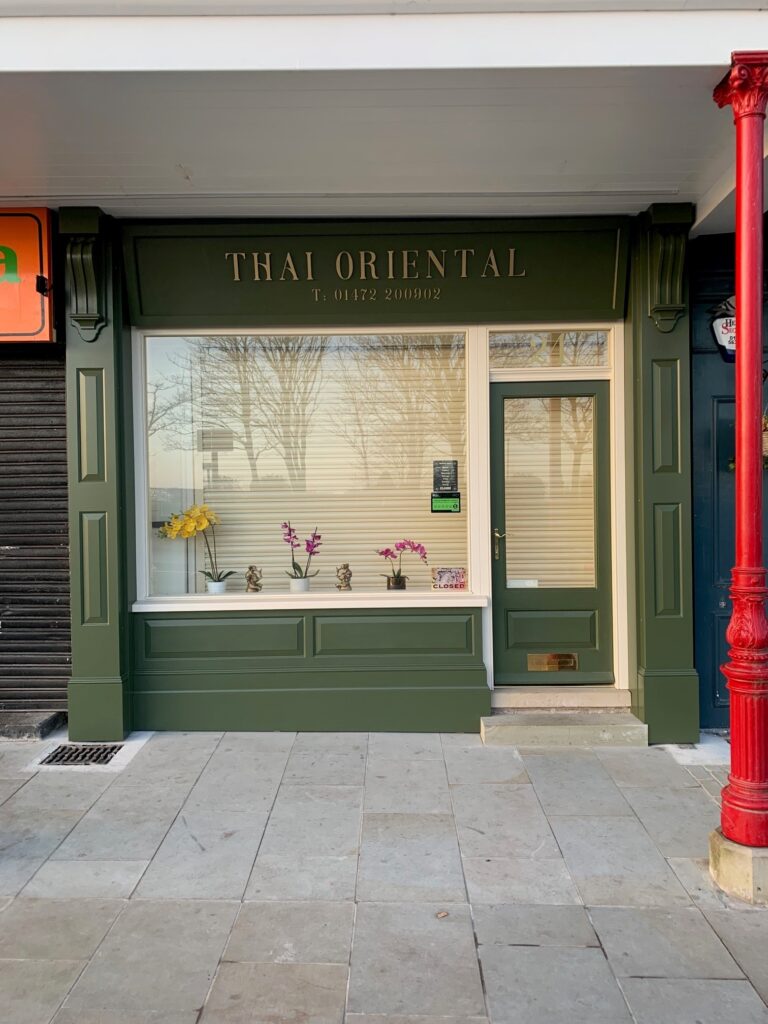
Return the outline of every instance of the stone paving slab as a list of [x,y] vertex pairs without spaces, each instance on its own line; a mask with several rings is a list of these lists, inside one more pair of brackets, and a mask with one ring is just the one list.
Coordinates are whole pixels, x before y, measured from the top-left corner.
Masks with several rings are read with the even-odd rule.
[[550,1024],[555,1020],[570,1024],[632,1024],[632,1020],[620,990],[601,950],[592,948],[572,948],[505,946],[497,945],[481,946],[480,954],[487,993],[491,1019],[502,1024]]
[[455,823],[450,814],[366,814],[364,815],[357,890],[357,898],[361,901],[431,901],[466,902],[466,893]]
[[632,816],[632,809],[604,766],[591,750],[566,750],[543,753],[532,753],[524,755],[523,760],[545,812],[549,815],[615,815]]
[[740,979],[744,976],[738,966],[699,910],[694,908],[665,909],[603,907],[591,909],[591,919],[610,964],[617,977]]
[[191,901],[177,902],[136,900],[129,903],[73,988],[65,1003],[68,1009],[78,1011],[101,1011],[107,1020],[113,1011],[138,1011],[159,1010],[173,1012],[199,1009],[204,1003],[238,910],[235,902]]
[[687,905],[691,900],[647,832],[635,817],[551,817],[550,822],[569,869],[585,903],[591,905]]
[[282,902],[246,903],[241,909],[223,955],[223,961],[257,963],[296,963],[345,964],[349,962],[356,905],[352,902],[327,902]]
[[93,955],[124,906],[123,901],[113,900],[44,899],[22,898],[16,900],[0,913],[0,959],[63,960],[87,960]]
[[410,1013],[437,1016],[463,1014],[469,1016],[484,1016],[485,1006],[469,908],[464,906],[423,903],[386,904],[362,903],[358,908],[352,955],[348,1007],[351,1012],[390,1014]]
[[74,898],[129,898],[149,865],[149,860],[102,861],[94,860],[49,860],[41,865],[22,890],[22,895],[53,898],[69,897]]
[[597,947],[599,942],[586,910],[577,906],[515,905],[486,905],[478,904],[472,907],[478,946],[496,944],[504,946],[517,945],[524,946]]
[[201,1018],[201,1024],[275,1024],[279,1022],[301,1022],[305,1024],[339,1024],[343,1021],[348,979],[347,965],[327,964],[275,964],[223,963],[217,976]]
[[7,1024],[304,1024],[649,1024],[768,1024],[768,910],[752,908],[717,891],[708,873],[705,836],[716,820],[724,767],[699,760],[682,766],[661,749],[485,748],[475,734],[211,733],[155,734],[119,773],[45,773],[26,770],[45,743],[0,742],[0,1023]]
[[768,1003],[768,913],[763,909],[750,909],[740,913],[734,913],[727,910],[706,911],[706,917],[710,924],[763,999]]
[[768,1009],[747,981],[640,979],[630,979],[622,981],[622,987],[637,1024],[737,1024],[768,1024]]

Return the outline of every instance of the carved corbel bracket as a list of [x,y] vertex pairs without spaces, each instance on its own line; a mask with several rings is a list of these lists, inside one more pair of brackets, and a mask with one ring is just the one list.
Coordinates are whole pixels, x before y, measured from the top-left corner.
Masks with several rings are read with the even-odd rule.
[[104,266],[100,251],[98,235],[73,235],[68,240],[66,248],[66,260],[68,287],[68,305],[67,316],[85,342],[95,342],[106,323],[105,309]]
[[686,311],[684,283],[684,272],[687,232],[673,229],[653,228],[649,240],[649,314],[659,331],[663,333],[670,333]]

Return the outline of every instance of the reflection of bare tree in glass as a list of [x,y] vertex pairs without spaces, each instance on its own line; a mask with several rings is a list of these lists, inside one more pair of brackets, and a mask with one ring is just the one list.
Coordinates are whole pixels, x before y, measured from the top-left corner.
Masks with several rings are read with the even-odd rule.
[[[504,427],[508,441],[522,441],[534,444],[545,440],[549,463],[547,477],[554,484],[563,484],[564,467],[570,467],[570,489],[591,488],[591,475],[584,477],[582,471],[584,459],[593,452],[594,409],[592,397],[584,395],[510,399],[505,402]],[[508,466],[508,472],[514,472],[513,466]]]
[[221,430],[231,433],[233,444],[244,452],[249,463],[252,486],[259,481],[259,459],[267,451],[274,450],[284,463],[291,486],[299,491],[306,488],[306,449],[310,422],[317,406],[321,362],[326,342],[326,338],[310,336],[289,337],[279,336],[215,336],[188,340],[187,352],[173,360],[178,372],[171,378],[178,398],[177,410],[178,428],[190,424],[188,413],[180,407],[199,402],[199,418],[205,431]]
[[339,390],[339,430],[360,460],[366,482],[370,483],[371,471],[389,470],[393,479],[403,486],[414,481],[415,475],[424,472],[426,454],[453,448],[456,443],[457,402],[463,402],[464,356],[463,336],[418,336],[388,335],[347,337],[339,343],[336,374]]
[[570,330],[566,331],[519,331],[506,333],[494,332],[491,337],[491,350],[499,355],[499,365],[541,367],[591,366],[603,365],[607,334],[603,331]]
[[176,390],[170,381],[164,382],[147,382],[146,413],[147,433],[150,437],[162,429],[178,403],[178,398]]

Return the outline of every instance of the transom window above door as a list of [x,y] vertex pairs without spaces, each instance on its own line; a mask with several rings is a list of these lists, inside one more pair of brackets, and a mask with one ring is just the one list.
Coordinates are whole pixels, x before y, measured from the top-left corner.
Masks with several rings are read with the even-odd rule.
[[491,371],[518,370],[538,370],[553,371],[559,375],[566,370],[580,368],[609,368],[611,364],[610,331],[598,329],[531,329],[527,330],[493,330],[489,332],[489,358]]

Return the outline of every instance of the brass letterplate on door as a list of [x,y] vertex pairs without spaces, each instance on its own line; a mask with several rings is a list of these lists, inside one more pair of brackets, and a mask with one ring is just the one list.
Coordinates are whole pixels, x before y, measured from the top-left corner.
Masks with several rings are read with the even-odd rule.
[[527,663],[528,671],[535,672],[572,671],[578,671],[578,655],[574,653],[536,653],[527,655]]

